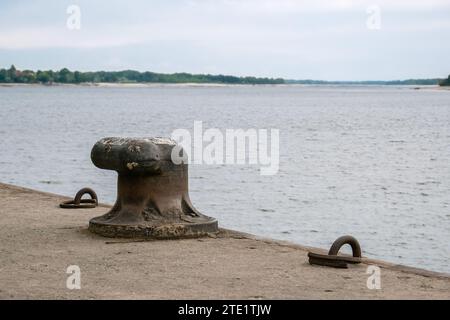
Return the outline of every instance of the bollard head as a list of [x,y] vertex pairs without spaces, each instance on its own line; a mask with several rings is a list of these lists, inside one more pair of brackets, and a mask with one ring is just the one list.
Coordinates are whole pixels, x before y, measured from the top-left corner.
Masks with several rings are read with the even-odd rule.
[[163,166],[167,166],[171,162],[171,154],[172,150],[176,145],[175,141],[167,138],[126,138],[110,137],[99,140],[94,146],[91,152],[91,158],[94,164],[99,168],[113,170],[124,173],[133,174],[157,174],[161,172]]
[[188,190],[188,164],[175,164],[172,160],[172,152],[176,146],[178,154],[183,151],[173,140],[165,138],[103,138],[94,145],[91,154],[91,159],[96,166],[103,169],[114,170],[118,172],[118,186],[117,199],[113,208],[105,215],[91,219],[88,227],[92,232],[105,236],[111,237],[154,238],[163,239],[193,237],[203,236],[218,231],[218,224],[216,219],[203,215],[195,209],[190,200]]

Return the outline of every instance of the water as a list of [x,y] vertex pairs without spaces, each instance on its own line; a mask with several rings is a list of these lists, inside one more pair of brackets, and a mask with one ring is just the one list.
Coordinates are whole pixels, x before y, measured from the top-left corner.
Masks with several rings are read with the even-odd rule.
[[0,181],[71,196],[81,187],[88,186],[96,190],[102,202],[114,203],[117,175],[113,172],[95,168],[89,159],[91,146],[99,139],[106,136],[168,136],[176,128],[192,129],[194,120],[202,120],[204,128],[280,128],[280,169],[278,175],[260,176],[258,166],[190,166],[190,192],[193,203],[201,212],[218,218],[221,226],[269,237],[288,240],[302,244],[326,248],[340,235],[351,234],[358,238],[365,254],[370,257],[450,273],[450,91],[428,90],[413,90],[408,87],[338,87],[260,86],[206,87],[161,86],[143,88],[55,87],[0,87]]

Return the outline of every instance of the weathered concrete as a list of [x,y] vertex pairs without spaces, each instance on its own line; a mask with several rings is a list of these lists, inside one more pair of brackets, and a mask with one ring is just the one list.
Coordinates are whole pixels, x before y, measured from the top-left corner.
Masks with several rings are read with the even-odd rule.
[[[222,230],[217,238],[135,242],[131,240],[110,239],[91,234],[87,229],[89,219],[107,211],[109,207],[103,206],[94,209],[66,210],[58,208],[58,203],[68,198],[7,185],[0,184],[0,298],[78,299],[117,298],[185,299],[285,298],[292,299],[317,298],[321,299],[336,298],[340,299],[367,298],[385,299],[398,298],[450,299],[450,276],[365,259],[363,263],[346,269],[336,269],[309,265],[307,261],[307,248],[289,243],[260,238],[232,231]],[[66,285],[66,268],[70,265],[78,265],[81,269],[81,290],[67,290]],[[381,290],[367,290],[367,264],[377,264],[381,266]]]

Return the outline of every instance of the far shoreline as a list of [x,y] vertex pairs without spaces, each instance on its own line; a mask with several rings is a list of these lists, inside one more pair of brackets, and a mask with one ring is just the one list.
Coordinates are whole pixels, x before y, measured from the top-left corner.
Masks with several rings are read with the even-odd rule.
[[450,86],[428,85],[411,85],[375,84],[298,84],[294,83],[272,84],[239,84],[217,83],[198,83],[194,82],[178,83],[153,82],[145,83],[117,83],[99,82],[97,83],[81,83],[77,84],[71,83],[53,83],[49,84],[41,83],[0,83],[0,87],[87,87],[110,88],[141,88],[164,87],[381,87],[404,88],[408,88],[414,90],[422,90],[433,91],[450,90]]

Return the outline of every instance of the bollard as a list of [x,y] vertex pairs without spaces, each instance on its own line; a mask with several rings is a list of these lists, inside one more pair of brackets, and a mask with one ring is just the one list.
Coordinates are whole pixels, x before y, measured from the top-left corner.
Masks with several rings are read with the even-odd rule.
[[89,223],[89,230],[97,234],[108,237],[167,239],[199,237],[218,232],[218,223],[216,219],[203,215],[194,208],[190,200],[188,192],[188,163],[176,164],[171,159],[172,149],[177,145],[173,140],[165,138],[113,138],[100,139],[93,147],[91,154],[91,158],[95,166],[104,169],[114,170],[118,172],[117,199],[112,209],[104,215],[91,219]]

